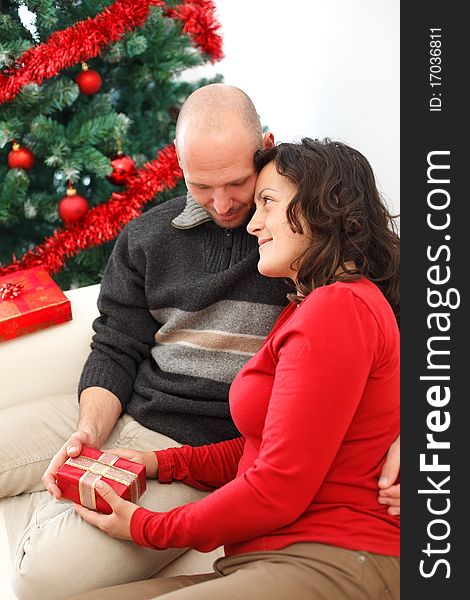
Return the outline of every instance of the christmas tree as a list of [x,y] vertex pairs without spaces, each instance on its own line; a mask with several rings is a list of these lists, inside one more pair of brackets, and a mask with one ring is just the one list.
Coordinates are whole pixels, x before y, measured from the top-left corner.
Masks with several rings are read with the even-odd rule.
[[0,275],[42,263],[64,290],[99,282],[116,236],[125,223],[150,207],[185,191],[171,144],[174,137],[176,119],[182,102],[197,87],[210,81],[186,82],[181,75],[188,69],[223,57],[212,2],[205,0],[184,0],[179,3],[156,0],[118,0],[114,3],[94,0],[14,0],[1,3],[0,25]]

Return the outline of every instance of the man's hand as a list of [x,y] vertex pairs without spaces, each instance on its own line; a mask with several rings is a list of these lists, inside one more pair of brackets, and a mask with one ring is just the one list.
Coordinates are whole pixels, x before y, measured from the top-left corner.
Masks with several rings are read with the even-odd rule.
[[45,487],[56,499],[60,499],[62,493],[56,484],[55,476],[60,467],[64,464],[69,457],[75,457],[80,454],[83,445],[93,448],[99,449],[109,435],[116,423],[121,413],[122,407],[118,398],[111,392],[104,388],[94,386],[84,389],[80,396],[80,415],[77,429],[60,449],[52,459],[42,478]]
[[395,483],[398,479],[400,470],[400,437],[399,435],[389,448],[386,460],[384,464],[378,484],[380,489],[379,492],[378,503],[388,505],[388,514],[395,516],[400,515],[400,483]]
[[74,504],[75,511],[86,521],[92,525],[99,528],[113,538],[127,540],[131,540],[130,527],[131,518],[138,506],[119,497],[113,489],[109,485],[102,481],[97,481],[95,485],[95,489],[106,501],[114,511],[108,515],[90,510],[78,504]]
[[117,449],[113,448],[102,451],[142,464],[146,467],[146,474],[147,478],[156,478],[158,470],[158,462],[155,453],[151,451],[141,451],[130,449],[119,448]]
[[62,495],[61,491],[57,485],[55,475],[62,465],[63,466],[69,457],[76,457],[81,453],[83,445],[94,448],[98,448],[99,444],[96,433],[91,429],[84,431],[75,431],[70,437],[53,457],[42,478],[45,487],[54,498],[60,499]]

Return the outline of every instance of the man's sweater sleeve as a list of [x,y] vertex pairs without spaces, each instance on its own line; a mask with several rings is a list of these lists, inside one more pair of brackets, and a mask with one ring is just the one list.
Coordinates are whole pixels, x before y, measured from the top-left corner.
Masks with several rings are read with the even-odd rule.
[[242,437],[217,443],[194,447],[187,445],[177,448],[171,448],[155,452],[158,462],[158,480],[162,483],[169,483],[173,481],[180,481],[201,490],[213,490],[221,487],[235,478],[244,446],[244,441]]
[[159,326],[150,313],[145,296],[144,277],[146,258],[144,254],[138,247],[132,249],[129,224],[121,233],[117,239],[103,276],[98,303],[100,315],[93,323],[94,334],[91,346],[92,350],[83,369],[79,385],[79,396],[83,389],[93,386],[106,388],[118,397],[124,410],[130,397],[139,364],[146,358],[150,358],[150,350],[154,342],[154,335]]
[[202,500],[176,508],[166,513],[153,512],[140,508],[134,512],[131,521],[131,536],[137,544],[157,549],[172,547],[190,547],[207,552],[223,544],[232,544],[267,534],[297,520],[312,502],[329,470],[341,445],[359,404],[370,370],[379,333],[377,323],[367,307],[347,289],[327,286],[320,289],[314,299],[307,298],[294,326],[286,327],[283,334],[277,336],[274,348],[278,361],[258,456],[248,470]]

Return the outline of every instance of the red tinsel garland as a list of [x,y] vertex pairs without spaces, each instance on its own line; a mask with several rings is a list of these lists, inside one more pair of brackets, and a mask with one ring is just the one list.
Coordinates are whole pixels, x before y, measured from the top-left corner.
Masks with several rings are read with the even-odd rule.
[[193,39],[195,43],[201,50],[210,55],[212,62],[223,58],[222,43],[222,39],[216,32],[221,26],[214,18],[214,13],[215,7],[212,0],[183,0],[182,3],[174,8],[170,8],[165,11],[165,15],[177,20],[181,20],[184,24],[183,28],[183,32],[188,33]]
[[19,260],[15,258],[12,264],[0,268],[0,275],[6,275],[10,273],[40,265],[53,274],[62,269],[67,259],[90,247],[101,245],[114,239],[124,226],[141,213],[143,205],[151,201],[156,194],[164,189],[172,189],[181,178],[182,173],[178,163],[174,146],[170,145],[159,152],[155,160],[148,163],[133,176],[125,192],[112,194],[109,200],[91,209],[80,223],[63,230],[57,230],[40,245],[30,250]]
[[[53,33],[46,42],[34,46],[22,54],[17,61],[19,68],[12,67],[10,74],[0,74],[0,104],[14,99],[22,87],[30,83],[40,84],[44,81],[57,75],[62,69],[69,68],[80,62],[84,62],[100,54],[103,47],[119,40],[125,32],[143,25],[150,13],[150,6],[165,6],[164,0],[117,0],[95,17],[81,21],[66,29]],[[197,46],[204,52],[210,55],[213,62],[222,58],[222,41],[216,32],[220,26],[214,18],[213,14],[215,7],[211,0],[183,0],[182,6],[175,8],[167,8],[165,15],[184,22],[184,31],[192,36]]]
[[98,55],[103,47],[120,39],[123,33],[141,25],[145,22],[149,15],[150,5],[164,6],[163,0],[116,0],[111,6],[104,9],[102,13],[77,23],[70,27],[53,33],[46,42],[34,46],[22,54],[18,59],[19,69],[11,68],[11,73],[4,75],[0,75],[0,103],[12,100],[24,85],[31,83],[41,84],[45,80],[55,76],[64,68],[68,68],[80,62],[85,62],[89,59]]

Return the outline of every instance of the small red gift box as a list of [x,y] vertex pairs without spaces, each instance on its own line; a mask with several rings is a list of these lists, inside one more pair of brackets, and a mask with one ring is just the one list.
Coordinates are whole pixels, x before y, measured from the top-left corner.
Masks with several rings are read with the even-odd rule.
[[36,267],[31,269],[20,271],[0,277],[0,342],[8,340],[52,325],[61,323],[72,319],[70,302],[44,268]]
[[144,465],[118,457],[110,453],[83,446],[81,454],[74,458],[69,458],[66,462],[58,471],[56,475],[57,484],[61,491],[63,498],[71,500],[93,510],[108,514],[112,512],[108,503],[96,492],[95,487],[96,482],[101,479],[110,485],[119,496],[126,500],[136,502],[146,489],[146,469]]

